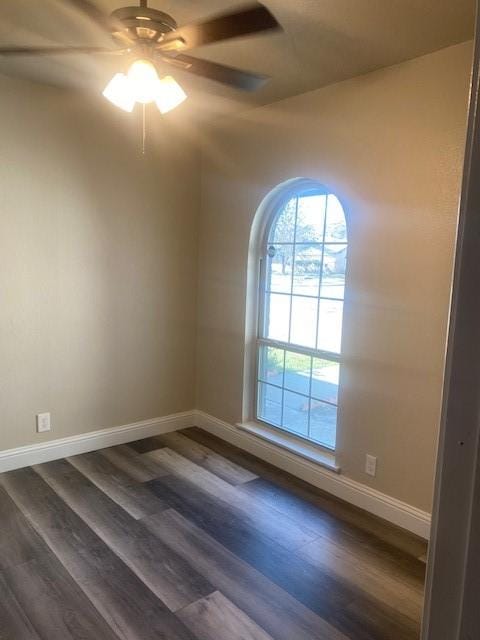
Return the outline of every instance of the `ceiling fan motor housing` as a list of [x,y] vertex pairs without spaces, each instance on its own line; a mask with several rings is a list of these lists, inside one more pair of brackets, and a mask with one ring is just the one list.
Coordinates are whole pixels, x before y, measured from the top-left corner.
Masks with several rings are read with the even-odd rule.
[[[112,22],[112,35],[115,41],[124,45],[132,42],[132,40],[138,40],[142,42],[148,41],[154,43],[158,42],[164,34],[171,32],[177,28],[177,23],[170,15],[158,10],[142,6],[130,6],[117,9],[111,13]],[[124,29],[117,28],[120,23]]]

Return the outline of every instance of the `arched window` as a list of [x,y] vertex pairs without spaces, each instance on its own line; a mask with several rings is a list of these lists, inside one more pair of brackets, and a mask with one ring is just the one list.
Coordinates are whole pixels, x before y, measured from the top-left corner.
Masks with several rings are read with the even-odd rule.
[[294,193],[290,192],[270,214],[270,221],[262,238],[262,257],[260,281],[260,307],[258,340],[256,419],[331,449],[335,449],[345,275],[347,252],[347,231],[344,211],[337,197],[320,186],[309,186]]

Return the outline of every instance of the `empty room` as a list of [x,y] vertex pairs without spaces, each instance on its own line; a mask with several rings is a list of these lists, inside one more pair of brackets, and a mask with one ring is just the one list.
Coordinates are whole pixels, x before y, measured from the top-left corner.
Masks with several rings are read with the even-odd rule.
[[480,123],[477,116],[480,70],[480,27],[475,0],[136,0],[129,6],[120,0],[1,0],[0,19],[0,640],[479,640],[478,598],[480,567],[480,306],[477,289],[480,276]]

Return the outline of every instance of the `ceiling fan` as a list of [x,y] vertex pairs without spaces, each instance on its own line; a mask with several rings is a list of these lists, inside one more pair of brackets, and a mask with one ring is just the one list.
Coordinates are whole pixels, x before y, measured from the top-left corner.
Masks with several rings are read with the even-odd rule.
[[137,102],[144,104],[155,102],[162,113],[172,110],[186,98],[185,92],[171,76],[159,77],[157,68],[164,63],[192,74],[214,80],[237,89],[253,91],[260,87],[268,80],[267,76],[259,75],[187,55],[182,52],[201,46],[215,43],[220,41],[281,28],[274,16],[261,4],[255,3],[231,13],[220,15],[199,23],[178,27],[176,22],[170,15],[147,6],[147,0],[140,0],[139,6],[127,6],[115,10],[107,16],[89,0],[68,0],[113,38],[117,48],[64,46],[26,47],[10,47],[0,48],[0,56],[57,55],[81,53],[119,56],[127,61],[128,73],[120,72],[114,75],[102,94],[117,106],[130,113]]

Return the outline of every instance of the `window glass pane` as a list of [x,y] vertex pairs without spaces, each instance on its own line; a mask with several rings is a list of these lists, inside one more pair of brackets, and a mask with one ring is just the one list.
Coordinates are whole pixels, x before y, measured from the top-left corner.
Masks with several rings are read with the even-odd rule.
[[323,241],[325,215],[326,195],[313,195],[311,196],[304,196],[299,198],[298,207],[296,235],[296,242],[305,242],[310,243]]
[[332,403],[337,404],[338,400],[339,371],[340,367],[338,363],[323,359],[317,358],[313,358],[312,369],[312,376],[311,393],[312,397]]
[[279,426],[281,425],[282,397],[282,389],[260,382],[258,383],[258,417],[266,422]]
[[342,328],[343,305],[342,301],[320,299],[319,309],[318,339],[317,344],[318,349],[335,353],[340,353]]
[[310,390],[310,384],[311,364],[312,358],[305,355],[287,351],[285,355],[285,372],[284,385],[287,389],[308,395]]
[[293,432],[303,436],[308,436],[308,423],[309,399],[304,396],[284,390],[283,407],[283,427]]
[[337,407],[332,405],[327,404],[311,398],[310,413],[310,438],[319,443],[332,449],[335,449],[336,439]]
[[294,239],[297,197],[294,197],[286,204],[276,219],[270,232],[269,241],[271,243],[293,243]]
[[347,233],[345,217],[343,209],[337,197],[331,194],[327,198],[327,214],[326,223],[325,242],[347,242]]
[[266,298],[265,321],[266,337],[278,341],[288,342],[289,330],[290,302],[291,299],[289,295],[267,293]]
[[293,284],[293,293],[302,295],[319,296],[319,281],[321,269],[322,257],[322,245],[301,244],[295,247],[294,271]]
[[292,315],[291,324],[290,343],[301,346],[305,346],[315,348],[317,319],[317,314],[318,300],[315,298],[308,298],[292,296]]
[[260,348],[259,371],[259,379],[281,387],[283,383],[284,357],[284,351],[276,348],[262,345]]
[[293,245],[269,245],[267,251],[266,289],[275,292],[291,293],[292,283],[293,253]]
[[343,299],[344,295],[345,281],[345,276],[347,249],[347,245],[335,244],[325,244],[324,249],[323,265],[321,287],[321,296]]
[[[259,419],[279,428],[333,449],[335,445],[340,364],[329,359],[328,353],[340,354],[347,254],[347,229],[343,209],[337,197],[332,194],[321,194],[321,187],[318,194],[313,191],[301,193],[282,206],[269,231],[268,244],[264,247],[266,259],[261,331],[261,337],[272,343],[259,345],[258,368],[257,415]],[[295,346],[326,352],[326,358],[296,353]],[[292,344],[288,349],[276,348],[276,341]]]

